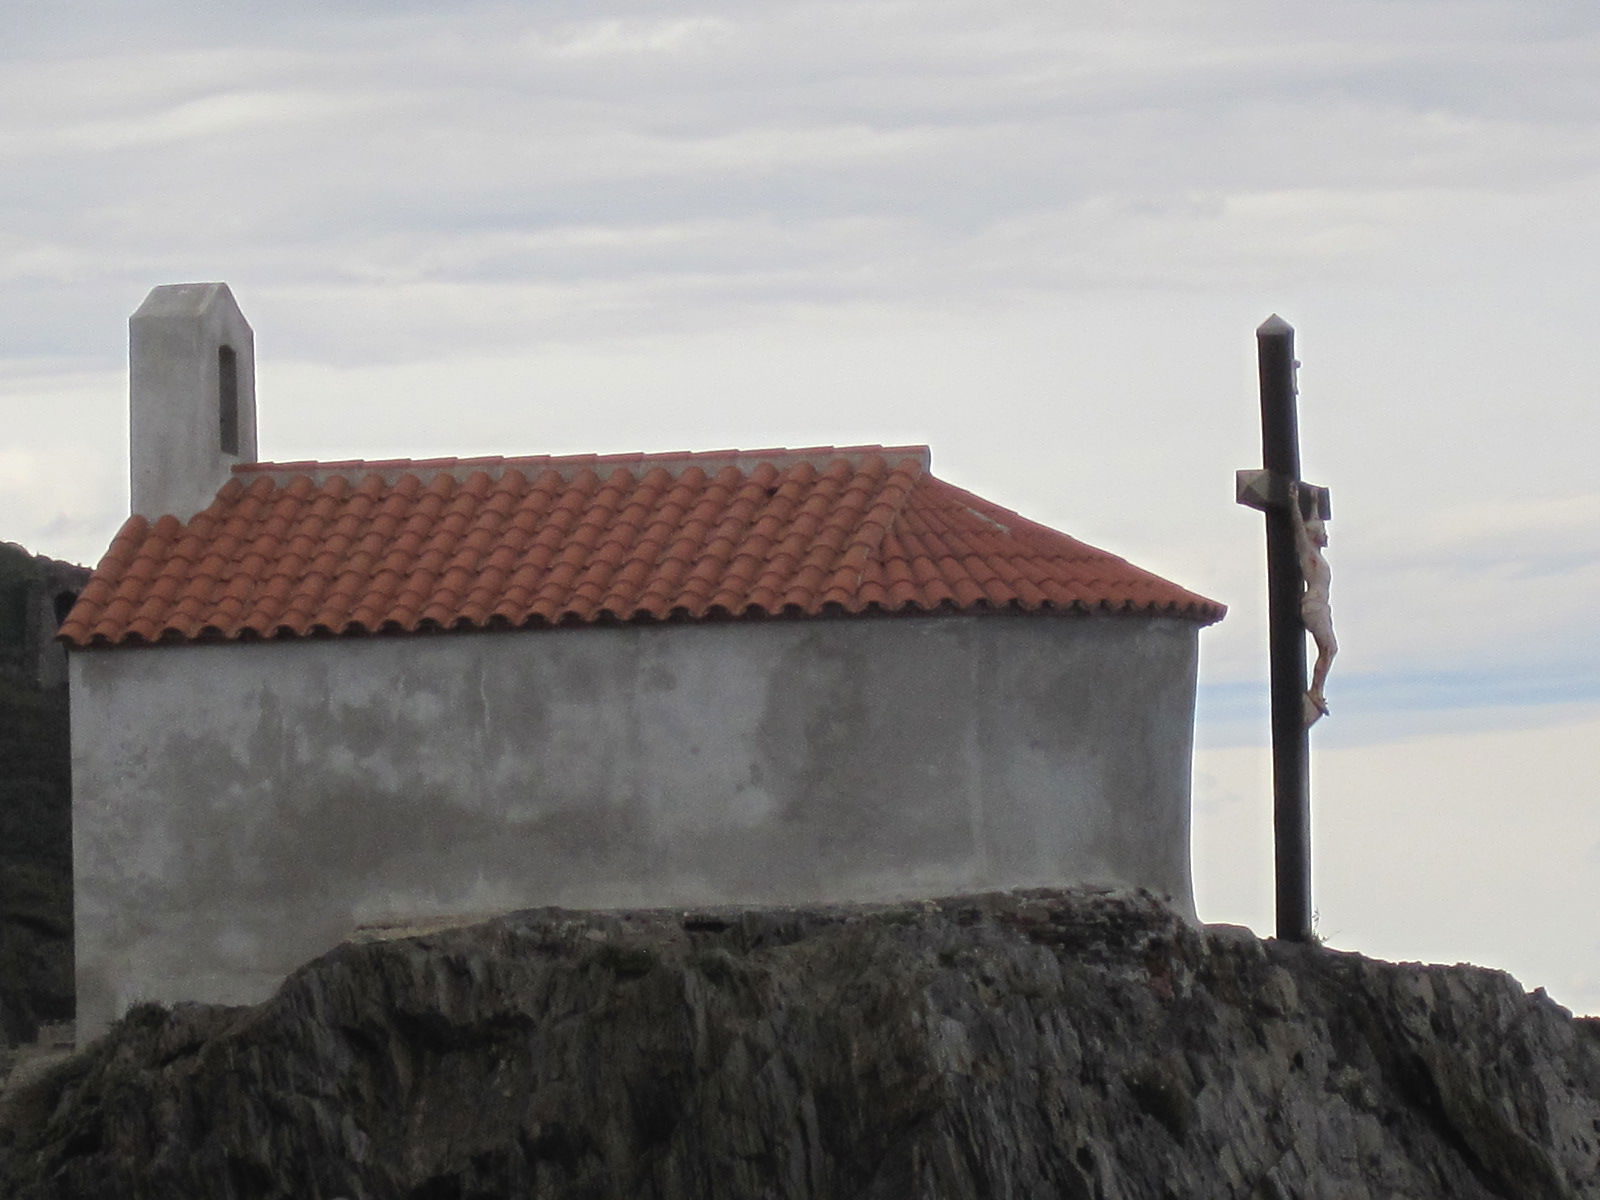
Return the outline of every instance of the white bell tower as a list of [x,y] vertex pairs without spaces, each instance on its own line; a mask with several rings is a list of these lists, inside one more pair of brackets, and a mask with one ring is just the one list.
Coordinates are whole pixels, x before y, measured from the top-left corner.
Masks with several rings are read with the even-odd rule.
[[130,385],[131,511],[153,521],[168,513],[184,521],[208,506],[236,463],[257,460],[253,333],[224,282],[156,286],[130,319]]

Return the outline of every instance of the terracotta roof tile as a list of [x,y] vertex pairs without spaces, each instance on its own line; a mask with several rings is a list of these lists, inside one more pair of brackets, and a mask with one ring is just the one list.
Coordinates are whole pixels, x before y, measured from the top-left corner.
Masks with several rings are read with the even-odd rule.
[[1221,617],[1222,606],[943,482],[929,473],[924,447],[548,458],[268,464],[241,466],[210,507],[190,520],[130,518],[113,542],[60,633],[74,647],[213,640],[528,627],[591,622],[947,611],[1059,611],[1166,614],[1208,623]]

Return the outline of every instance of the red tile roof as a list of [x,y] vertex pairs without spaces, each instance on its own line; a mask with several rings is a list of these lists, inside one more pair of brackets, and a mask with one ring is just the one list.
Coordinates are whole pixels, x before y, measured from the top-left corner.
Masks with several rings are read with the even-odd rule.
[[937,479],[929,473],[926,447],[869,447],[692,454],[242,465],[207,509],[187,521],[133,517],[122,527],[60,632],[72,647],[549,626],[563,624],[886,613],[1016,611],[1170,615],[1208,623],[1223,616],[1223,606]]

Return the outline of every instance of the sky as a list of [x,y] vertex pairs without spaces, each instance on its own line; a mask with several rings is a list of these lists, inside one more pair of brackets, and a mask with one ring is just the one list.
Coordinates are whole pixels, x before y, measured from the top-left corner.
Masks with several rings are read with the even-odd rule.
[[1329,558],[1341,652],[1328,689],[1333,713],[1312,732],[1317,929],[1334,946],[1392,959],[1478,963],[1508,970],[1577,1012],[1600,1013],[1600,482],[1593,330],[1600,322],[1600,9],[1568,0],[1248,0],[1042,3],[1011,0],[454,3],[24,3],[0,44],[0,537],[56,557],[94,563],[127,511],[126,318],[156,284],[226,279],[255,330],[261,455],[278,460],[927,442],[937,475],[1228,603],[1230,616],[1203,634],[1195,772],[1195,881],[1202,918],[1273,929],[1262,519],[1233,501],[1233,471],[1261,465],[1253,329],[1274,311],[1296,326],[1305,478],[1332,488]]

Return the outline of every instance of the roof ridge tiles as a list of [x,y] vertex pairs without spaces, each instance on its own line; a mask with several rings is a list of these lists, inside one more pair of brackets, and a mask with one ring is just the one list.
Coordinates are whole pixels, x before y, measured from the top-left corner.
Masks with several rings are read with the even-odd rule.
[[931,452],[926,445],[883,446],[875,445],[783,447],[702,451],[632,452],[608,454],[541,455],[414,459],[260,462],[235,464],[233,483],[265,477],[280,481],[306,475],[319,485],[355,473],[379,475],[392,487],[403,474],[445,474],[463,480],[479,470],[494,477],[507,471],[546,467],[569,479],[580,470],[612,467],[638,475],[660,468],[676,476],[690,469],[734,467],[743,474],[766,463],[778,469],[823,460],[914,459],[925,472],[931,464]]

